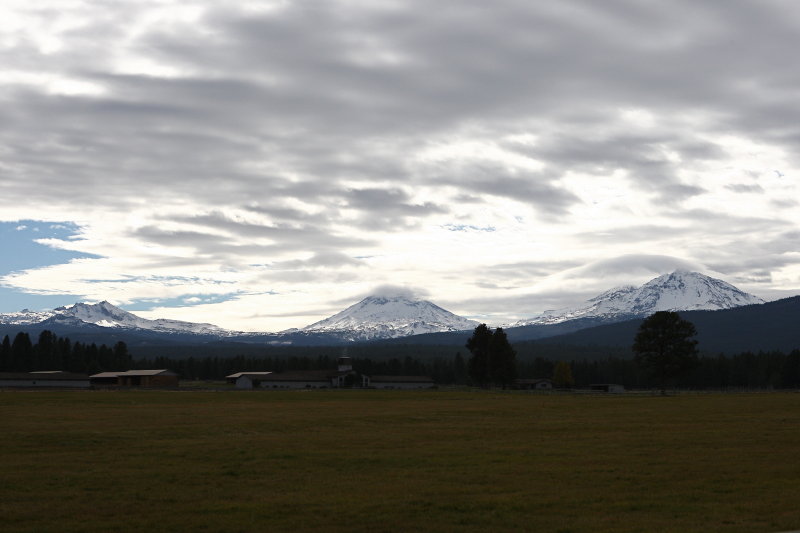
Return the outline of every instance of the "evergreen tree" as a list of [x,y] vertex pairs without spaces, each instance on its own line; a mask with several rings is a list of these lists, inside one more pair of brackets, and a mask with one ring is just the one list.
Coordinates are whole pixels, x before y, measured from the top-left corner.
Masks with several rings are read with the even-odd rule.
[[661,311],[655,313],[643,321],[636,335],[632,349],[635,354],[635,362],[649,369],[663,391],[668,381],[679,377],[689,372],[698,365],[697,349],[697,341],[692,339],[696,334],[696,329],[691,322],[681,319],[677,312]]
[[0,371],[11,371],[11,343],[8,335],[5,335],[3,339],[2,344],[0,344]]
[[11,371],[27,371],[31,370],[33,350],[33,346],[28,333],[20,332],[15,337],[11,345]]
[[555,364],[553,375],[553,383],[558,388],[572,388],[575,384],[570,364],[564,361],[560,361]]
[[465,347],[470,351],[472,355],[468,362],[468,368],[469,376],[476,385],[483,387],[488,386],[490,380],[489,351],[489,345],[493,334],[486,324],[481,324],[475,328]]
[[499,385],[504,389],[512,385],[516,377],[516,352],[509,342],[506,334],[502,328],[498,327],[493,333],[489,345],[489,375],[490,379],[494,384]]
[[126,370],[130,368],[131,362],[131,356],[128,350],[126,343],[122,341],[118,341],[113,348],[113,359],[112,368],[106,369],[107,370]]
[[468,362],[468,373],[473,382],[478,386],[485,387],[494,384],[504,387],[511,385],[516,377],[516,352],[510,344],[504,331],[500,327],[493,333],[485,324],[480,324],[475,329],[465,345],[472,355]]

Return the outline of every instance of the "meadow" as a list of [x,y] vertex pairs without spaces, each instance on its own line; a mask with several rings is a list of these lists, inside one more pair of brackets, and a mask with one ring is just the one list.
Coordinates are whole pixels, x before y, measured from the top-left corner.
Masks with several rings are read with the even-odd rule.
[[777,532],[800,528],[800,393],[585,396],[473,391],[330,391],[271,392],[149,391],[0,391],[0,529],[7,532],[212,531],[419,531],[688,532]]

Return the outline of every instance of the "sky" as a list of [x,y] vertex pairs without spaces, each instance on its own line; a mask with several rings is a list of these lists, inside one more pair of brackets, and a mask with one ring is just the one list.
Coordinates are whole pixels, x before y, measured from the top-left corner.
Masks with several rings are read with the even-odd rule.
[[106,300],[147,318],[174,318],[248,331],[278,331],[315,322],[387,286],[424,297],[457,314],[497,324],[576,304],[617,285],[640,284],[674,269],[698,270],[769,300],[800,294],[800,72],[795,65],[800,42],[800,5],[791,0],[632,0],[535,2],[511,0],[373,1],[3,0],[0,15],[0,313]]

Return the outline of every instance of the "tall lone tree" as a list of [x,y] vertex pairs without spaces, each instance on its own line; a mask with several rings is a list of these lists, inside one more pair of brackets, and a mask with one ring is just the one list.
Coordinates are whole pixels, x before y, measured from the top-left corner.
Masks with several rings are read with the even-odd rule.
[[485,324],[481,324],[475,328],[472,336],[468,340],[466,346],[472,355],[468,362],[468,369],[469,375],[473,382],[482,387],[486,387],[493,384],[506,388],[512,384],[516,376],[516,352],[509,342],[507,336],[501,327],[492,332]]
[[676,312],[664,311],[658,311],[643,321],[636,335],[632,349],[635,354],[635,361],[639,364],[648,368],[664,393],[668,381],[678,378],[695,368],[698,364],[697,341],[692,338],[697,334],[695,327],[691,322],[682,319]]

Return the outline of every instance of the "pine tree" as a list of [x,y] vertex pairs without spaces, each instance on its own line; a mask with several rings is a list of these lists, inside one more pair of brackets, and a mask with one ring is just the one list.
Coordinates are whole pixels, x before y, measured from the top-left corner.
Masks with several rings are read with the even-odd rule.
[[490,379],[494,384],[499,385],[504,389],[512,385],[516,377],[516,352],[509,342],[506,334],[502,328],[498,327],[492,335],[489,345],[489,375]]
[[468,362],[468,372],[470,377],[475,384],[482,387],[486,387],[492,384],[498,385],[504,388],[512,384],[516,376],[516,352],[508,341],[507,336],[501,327],[493,332],[484,324],[480,324],[475,329],[472,335],[465,345],[472,355]]
[[632,349],[635,354],[635,361],[641,365],[647,367],[658,382],[662,390],[665,391],[667,382],[687,373],[698,365],[697,341],[692,339],[696,334],[696,329],[691,322],[681,319],[677,312],[660,311],[655,313],[643,321],[636,335]]
[[8,335],[5,335],[3,339],[2,344],[0,344],[0,371],[11,371],[11,343]]
[[553,375],[553,383],[558,388],[572,388],[575,384],[570,364],[564,361],[560,361],[555,364]]
[[31,366],[33,363],[32,359],[33,351],[33,347],[28,333],[20,332],[15,337],[11,345],[11,369],[14,371],[27,371],[32,370]]
[[465,347],[471,352],[472,356],[468,362],[468,368],[469,376],[475,384],[482,387],[487,387],[490,381],[489,352],[489,344],[493,334],[486,324],[481,324],[475,328]]

